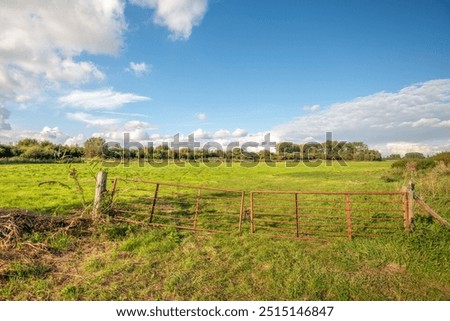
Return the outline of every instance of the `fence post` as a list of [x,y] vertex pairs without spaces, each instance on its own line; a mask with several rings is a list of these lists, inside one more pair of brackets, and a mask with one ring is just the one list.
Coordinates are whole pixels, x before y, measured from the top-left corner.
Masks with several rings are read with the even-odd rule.
[[199,188],[198,190],[196,204],[194,216],[194,225],[193,227],[195,231],[197,228],[197,224],[199,209],[199,204],[201,196],[201,191]]
[[242,190],[241,197],[240,213],[239,218],[239,233],[243,232],[242,231],[242,224],[244,212],[244,204],[245,192],[243,191]]
[[92,216],[94,220],[98,219],[103,213],[102,212],[102,206],[104,203],[104,198],[106,193],[107,177],[107,172],[103,171],[101,171],[97,174],[96,181],[96,185],[94,202]]
[[255,233],[254,216],[254,193],[252,192],[250,192],[250,215],[251,229],[251,233]]
[[415,185],[412,180],[409,181],[408,196],[408,229],[411,231],[413,229],[414,219],[414,203],[415,193],[414,188],[415,190]]
[[408,191],[406,186],[404,186],[402,187],[403,197],[403,207],[404,225],[405,231],[409,231],[409,219],[408,200]]
[[161,185],[157,183],[155,189],[152,205],[151,212],[149,220],[150,225],[153,221],[153,218],[155,210],[157,199],[158,197],[159,185]]
[[298,239],[300,235],[299,226],[299,215],[298,198],[298,193],[295,193],[295,207],[296,225],[296,236]]
[[351,210],[350,195],[348,194],[346,194],[346,204],[345,208],[346,210],[347,228],[347,234],[348,240],[352,241],[352,231],[351,214]]

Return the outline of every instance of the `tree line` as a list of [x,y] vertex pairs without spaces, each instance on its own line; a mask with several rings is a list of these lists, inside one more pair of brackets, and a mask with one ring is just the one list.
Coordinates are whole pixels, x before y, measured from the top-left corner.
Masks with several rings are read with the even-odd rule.
[[[200,148],[193,150],[186,148],[172,149],[166,144],[153,147],[152,145],[140,148],[125,149],[118,144],[107,144],[103,138],[93,137],[85,141],[84,146],[69,146],[28,138],[21,140],[13,145],[0,144],[0,158],[9,160],[50,161],[81,161],[85,159],[99,158],[106,159],[122,159],[175,160],[187,161],[200,160],[212,160],[217,159],[229,161],[233,160],[240,161],[257,161],[261,160],[282,161],[342,160],[347,161],[379,161],[383,159],[380,152],[370,148],[363,142],[344,142],[330,141],[319,143],[296,144],[291,142],[281,142],[276,145],[276,153],[265,150],[254,152],[237,147],[230,150],[224,150],[216,148]],[[422,153],[407,153],[403,159],[413,158],[415,159],[426,158]],[[384,159],[401,159],[400,154],[393,154]]]

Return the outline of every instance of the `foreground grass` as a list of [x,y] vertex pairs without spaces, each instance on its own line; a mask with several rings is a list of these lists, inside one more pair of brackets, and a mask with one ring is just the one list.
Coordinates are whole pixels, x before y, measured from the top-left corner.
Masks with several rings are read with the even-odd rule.
[[[332,241],[328,242],[283,240],[249,234],[248,221],[242,235],[194,233],[114,222],[105,223],[92,227],[92,231],[80,237],[74,237],[63,232],[44,234],[29,233],[14,251],[18,254],[8,261],[0,262],[0,300],[450,300],[450,232],[433,221],[419,216],[414,234],[408,235],[401,232],[392,236],[374,239],[357,238],[352,241]],[[160,168],[148,166],[141,168],[134,164],[127,168],[121,166],[108,169],[111,177],[138,177],[148,180],[220,187],[246,190],[265,189],[336,191],[398,191],[402,182],[386,182],[379,178],[389,168],[390,162],[374,163],[348,163],[347,167],[338,166],[310,168],[303,165],[290,168],[281,163],[274,168],[263,164],[248,168],[234,164],[231,168],[223,164],[219,167],[180,167],[173,164]],[[83,205],[73,181],[68,175],[69,165],[42,164],[38,165],[0,165],[0,208],[20,208],[56,215],[66,215],[74,211],[78,213]],[[92,201],[94,176],[98,168],[88,164],[75,164],[87,203]],[[46,251],[31,256],[29,244],[36,248],[46,243]],[[56,179],[70,188],[57,184],[38,184]]]
[[61,258],[57,268],[46,263],[30,265],[15,263],[9,266],[9,280],[0,286],[0,299],[12,300],[244,300],[450,300],[450,262],[449,231],[424,221],[419,232],[412,235],[398,235],[388,239],[344,241],[329,243],[304,242],[263,238],[250,235],[218,235],[183,232],[171,229],[126,228],[116,225],[103,226],[93,238],[91,246]]

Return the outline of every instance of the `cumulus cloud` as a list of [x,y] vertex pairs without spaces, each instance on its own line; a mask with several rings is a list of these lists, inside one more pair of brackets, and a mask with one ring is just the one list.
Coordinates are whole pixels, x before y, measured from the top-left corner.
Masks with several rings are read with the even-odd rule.
[[143,129],[136,129],[131,131],[127,130],[124,130],[123,128],[115,131],[101,132],[94,133],[92,136],[97,137],[103,137],[108,142],[115,142],[120,144],[124,141],[125,133],[129,134],[130,143],[131,142],[139,142],[144,144],[145,146],[145,142],[149,140],[150,138],[147,132]]
[[422,118],[416,121],[404,122],[399,125],[414,127],[450,127],[450,120],[444,121],[442,121],[438,118]]
[[232,133],[232,136],[237,138],[244,137],[248,135],[248,132],[240,128],[235,129]]
[[121,123],[119,119],[107,118],[101,118],[93,116],[93,115],[81,112],[77,112],[75,113],[67,113],[66,115],[68,119],[78,121],[85,123],[87,127],[91,127],[110,128],[111,126],[115,126]]
[[61,143],[68,139],[69,135],[63,132],[58,128],[60,127],[53,127],[45,126],[41,131],[41,132],[34,137],[41,141],[42,141],[46,140],[57,143]]
[[430,155],[446,150],[450,150],[450,141],[445,140],[435,143],[412,142],[402,141],[391,142],[386,144],[375,145],[372,147],[378,150],[385,155],[395,154],[399,154],[402,156],[409,152],[419,152],[425,155]]
[[64,143],[64,145],[71,146],[82,146],[86,140],[83,134],[79,134],[73,137],[69,137]]
[[111,110],[119,108],[126,104],[150,100],[150,97],[141,96],[130,93],[123,93],[114,91],[112,88],[98,90],[88,91],[76,90],[65,96],[59,98],[58,101],[62,104],[68,106],[82,108],[88,110]]
[[10,114],[9,110],[8,110],[0,104],[0,130],[11,130],[11,126],[7,121],[8,117],[9,119]]
[[318,111],[320,109],[320,105],[316,105],[318,104],[310,106],[305,106],[304,105],[303,110],[313,112]]
[[207,132],[202,129],[198,129],[193,132],[195,138],[198,139],[211,139],[212,137],[212,135],[211,134]]
[[129,130],[146,129],[152,129],[151,125],[149,123],[140,121],[138,120],[132,120],[134,121],[129,121],[125,123],[123,127],[124,127],[125,130]]
[[213,134],[213,138],[220,138],[218,139],[225,138],[233,136],[232,135],[230,131],[222,129],[221,129],[217,131]]
[[199,113],[195,115],[194,114],[194,118],[201,120],[205,120],[207,117],[208,116],[204,113]]
[[141,7],[154,9],[155,13],[153,19],[154,23],[166,27],[170,30],[172,39],[183,39],[185,40],[189,38],[192,32],[193,27],[200,24],[207,10],[208,4],[208,0],[130,0],[131,3]]
[[325,132],[332,131],[334,139],[341,140],[365,141],[370,145],[384,145],[394,142],[424,142],[433,146],[444,137],[448,137],[448,126],[450,122],[450,79],[439,79],[406,87],[396,92],[381,92],[371,95],[357,98],[347,102],[335,103],[313,114],[299,117],[287,123],[276,126],[271,132],[278,141],[290,141],[301,142],[307,137],[321,137],[325,141]]
[[95,79],[103,79],[104,75],[95,64],[89,61],[80,61],[76,60],[84,53],[116,55],[122,45],[122,36],[126,28],[124,16],[124,4],[121,0],[99,1],[79,0],[81,1],[61,0],[56,3],[50,0],[33,1],[21,0],[2,2],[2,8],[0,12],[0,20],[2,24],[0,31],[0,97],[20,101],[31,94],[38,92],[45,86],[61,82],[66,82],[72,84],[79,84]]
[[130,62],[129,67],[126,69],[131,72],[132,72],[138,77],[142,76],[145,74],[149,73],[151,68],[150,66],[143,62],[141,63]]
[[149,141],[150,137],[147,130],[155,129],[148,123],[137,120],[132,120],[118,126],[113,130],[106,131],[93,134],[95,136],[99,136],[105,138],[106,140],[118,142],[123,142],[125,135],[129,133],[130,141],[136,141],[145,144],[145,141]]

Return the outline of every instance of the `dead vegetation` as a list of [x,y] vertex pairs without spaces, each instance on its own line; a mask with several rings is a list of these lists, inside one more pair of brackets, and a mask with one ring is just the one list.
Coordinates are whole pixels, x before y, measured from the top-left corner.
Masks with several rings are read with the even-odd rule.
[[18,244],[23,244],[24,238],[25,237],[34,233],[48,233],[65,232],[72,235],[80,235],[88,233],[90,227],[92,223],[90,219],[79,217],[70,216],[66,217],[58,217],[34,213],[26,210],[8,210],[0,209],[0,250],[8,250],[16,248]]
[[[58,217],[47,215],[39,214],[24,210],[10,210],[0,209],[0,282],[7,281],[18,273],[27,274],[38,274],[42,275],[51,272],[56,266],[55,262],[70,254],[70,250],[79,246],[82,241],[82,236],[87,236],[91,234],[92,220],[76,216]],[[67,240],[74,240],[70,244]]]

